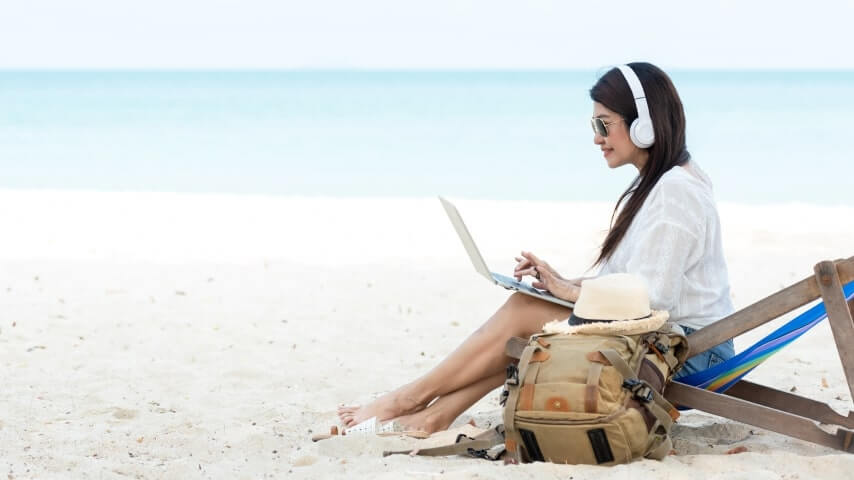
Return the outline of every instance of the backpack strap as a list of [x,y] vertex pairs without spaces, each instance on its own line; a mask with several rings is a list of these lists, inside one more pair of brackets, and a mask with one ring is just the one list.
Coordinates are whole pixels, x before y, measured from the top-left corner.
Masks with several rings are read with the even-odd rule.
[[[534,362],[532,367],[531,358],[536,352],[541,349],[540,345],[536,344],[527,346],[524,350],[518,363],[519,369],[518,376],[512,378],[508,378],[505,383],[505,387],[508,392],[507,403],[510,407],[504,407],[504,426],[506,430],[513,431],[515,422],[515,410],[523,385],[529,382],[529,378],[537,374],[539,367],[539,362]],[[532,382],[529,388],[533,388]]]
[[623,387],[631,391],[640,404],[644,406],[657,420],[651,432],[655,433],[659,426],[663,427],[666,435],[668,434],[673,423],[679,415],[677,410],[658,392],[654,389],[646,382],[637,378],[636,374],[616,351],[608,349],[600,351],[624,378]]
[[644,455],[644,457],[657,460],[660,460],[668,456],[673,448],[672,439],[667,435],[655,434],[654,430],[650,433],[650,437],[655,437],[651,443],[651,447]]
[[477,458],[482,458],[490,460],[498,460],[504,452],[503,446],[501,446],[504,442],[504,428],[502,424],[478,435],[474,437],[468,437],[463,434],[458,435],[456,442],[454,444],[446,445],[424,449],[415,449],[392,451],[383,451],[383,457],[395,454],[407,454],[421,456],[435,456],[466,455]]
[[518,360],[520,359],[522,354],[527,346],[530,340],[523,338],[514,336],[508,339],[505,345],[505,354],[509,357]]
[[585,412],[590,413],[596,413],[598,410],[599,382],[604,365],[602,363],[591,361],[589,366],[587,379],[585,387],[584,402]]

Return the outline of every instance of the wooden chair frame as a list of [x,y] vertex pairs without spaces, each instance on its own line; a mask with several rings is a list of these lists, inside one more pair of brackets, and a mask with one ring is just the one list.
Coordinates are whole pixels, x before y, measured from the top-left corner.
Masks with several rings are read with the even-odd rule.
[[[672,403],[696,409],[796,438],[854,454],[854,413],[849,412],[847,416],[837,413],[824,403],[747,381],[741,380],[724,393],[720,394],[675,381],[666,387],[664,395]],[[846,302],[842,286],[854,279],[854,256],[844,260],[822,261],[814,266],[815,274],[688,336],[690,355],[696,355],[752,329],[756,328],[821,297],[824,302],[832,332],[852,399],[854,392],[854,301]],[[830,428],[819,428],[819,422]],[[835,429],[835,434],[825,431]]]

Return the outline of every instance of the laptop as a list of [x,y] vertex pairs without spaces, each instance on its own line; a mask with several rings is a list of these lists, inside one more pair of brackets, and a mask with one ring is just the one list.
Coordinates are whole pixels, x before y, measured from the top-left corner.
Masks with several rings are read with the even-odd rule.
[[439,198],[449,218],[460,238],[477,272],[487,278],[490,282],[510,290],[516,291],[554,303],[569,307],[574,309],[574,303],[556,297],[547,291],[537,289],[528,284],[517,281],[515,278],[491,272],[479,252],[474,241],[455,206],[443,197]]

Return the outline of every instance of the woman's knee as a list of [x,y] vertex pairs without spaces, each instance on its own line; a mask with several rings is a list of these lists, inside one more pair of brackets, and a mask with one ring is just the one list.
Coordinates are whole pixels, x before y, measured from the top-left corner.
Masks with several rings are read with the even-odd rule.
[[571,309],[528,295],[519,292],[515,292],[509,296],[503,307],[505,307],[527,315],[538,316],[546,316],[550,317],[555,316],[563,316],[567,317],[571,314]]
[[567,318],[571,312],[571,310],[534,297],[517,292],[511,295],[507,300],[502,308],[505,314],[513,323],[526,333],[539,331],[546,322],[561,318]]
[[504,305],[504,307],[515,309],[530,309],[534,305],[542,303],[542,301],[534,297],[519,292],[515,292],[509,296]]

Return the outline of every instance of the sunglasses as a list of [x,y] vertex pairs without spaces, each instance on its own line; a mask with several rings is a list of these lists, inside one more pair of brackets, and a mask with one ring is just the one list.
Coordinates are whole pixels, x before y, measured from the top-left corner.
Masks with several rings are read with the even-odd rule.
[[605,123],[602,119],[597,117],[591,118],[591,122],[594,133],[603,137],[608,137],[609,132],[607,127],[623,120],[621,118],[608,123]]

